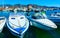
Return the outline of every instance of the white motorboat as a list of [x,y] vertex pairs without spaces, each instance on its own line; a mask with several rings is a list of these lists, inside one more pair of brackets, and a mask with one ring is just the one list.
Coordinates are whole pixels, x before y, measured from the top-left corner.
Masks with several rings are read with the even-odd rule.
[[[38,14],[36,13],[32,15],[35,15],[30,17],[28,15],[27,18],[32,22],[30,24],[36,27],[47,30],[56,29],[57,28],[56,24],[52,21],[46,18],[47,17],[43,18],[42,17],[39,12]],[[36,14],[37,14],[37,15],[36,16]]]
[[6,18],[4,17],[0,17],[0,33],[1,33],[6,22]]
[[29,26],[29,22],[27,18],[23,15],[19,14],[21,15],[17,14],[12,15],[14,14],[11,15],[9,16],[7,26],[14,35],[18,35],[17,34],[19,35],[24,34],[26,30],[27,30]]

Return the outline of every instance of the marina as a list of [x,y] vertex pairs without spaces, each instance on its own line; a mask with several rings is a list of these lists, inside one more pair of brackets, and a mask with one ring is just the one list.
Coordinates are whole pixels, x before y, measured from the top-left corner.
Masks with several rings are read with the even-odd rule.
[[[0,38],[60,38],[60,7],[58,2],[60,1],[55,1],[53,2],[49,0],[48,3],[47,0],[45,0],[47,2],[44,3],[45,2],[41,0],[32,0],[34,1],[30,0],[29,1],[27,0],[28,1],[24,0],[25,1],[19,0],[14,1],[16,0],[0,0]],[[55,3],[56,2],[58,3]]]
[[[14,37],[19,38],[20,37],[20,38],[24,38],[25,37],[25,34],[28,34],[26,35],[26,38],[30,37],[30,38],[33,38],[34,36],[36,36],[35,38],[39,37],[36,34],[37,32],[36,33],[33,33],[34,31],[30,31],[31,29],[35,30],[35,31],[39,29],[43,30],[48,32],[48,35],[50,33],[50,35],[52,35],[52,37],[57,38],[58,37],[59,38],[59,34],[55,30],[58,29],[58,26],[56,25],[56,21],[57,23],[60,23],[60,21],[57,21],[57,20],[60,20],[59,16],[60,17],[59,15],[59,10],[56,8],[56,10],[54,11],[54,9],[53,10],[49,9],[48,10],[45,8],[45,9],[42,8],[42,9],[39,9],[35,7],[32,7],[33,5],[29,5],[27,7],[23,7],[21,8],[21,7],[17,8],[18,6],[14,8],[14,7],[13,8],[12,7],[6,7],[6,5],[3,10],[1,9],[2,11],[0,11],[0,14],[1,16],[5,16],[5,17],[7,21],[6,21],[5,27],[4,28],[6,28],[8,30],[7,32],[9,32],[9,30],[11,35],[13,35]],[[7,36],[10,37],[8,36],[9,34],[8,33],[6,37],[7,37]],[[25,23],[25,19],[26,19],[26,23]],[[31,33],[32,35],[29,34]],[[5,29],[3,29],[4,31]],[[36,30],[35,30],[36,27]],[[29,7],[27,8],[27,7]],[[32,9],[32,8],[34,8]],[[54,16],[54,15],[56,15]],[[23,5],[24,6],[24,5]],[[38,7],[38,6],[37,7]],[[47,7],[48,8],[48,7]],[[26,9],[26,10],[25,10]],[[28,9],[29,9],[29,10]],[[30,28],[31,27],[31,28]],[[5,32],[4,32],[5,33]]]

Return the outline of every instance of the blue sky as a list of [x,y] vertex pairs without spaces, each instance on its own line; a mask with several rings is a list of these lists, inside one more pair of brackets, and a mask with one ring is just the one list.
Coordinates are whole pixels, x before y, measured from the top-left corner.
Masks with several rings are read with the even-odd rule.
[[60,0],[0,0],[0,4],[16,4],[20,3],[21,4],[35,4],[45,6],[53,6],[60,7]]

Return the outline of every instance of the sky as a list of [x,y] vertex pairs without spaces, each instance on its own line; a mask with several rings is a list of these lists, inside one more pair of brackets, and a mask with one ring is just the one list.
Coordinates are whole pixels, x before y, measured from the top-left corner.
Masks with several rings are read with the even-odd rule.
[[27,4],[25,5],[30,4],[35,4],[45,6],[53,6],[60,7],[60,0],[0,0],[0,4],[13,4],[11,5],[16,4]]

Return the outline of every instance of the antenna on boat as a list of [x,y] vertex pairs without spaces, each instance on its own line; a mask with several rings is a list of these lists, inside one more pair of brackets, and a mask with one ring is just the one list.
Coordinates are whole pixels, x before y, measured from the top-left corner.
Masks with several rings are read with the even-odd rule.
[[4,7],[4,0],[3,2],[3,9]]

